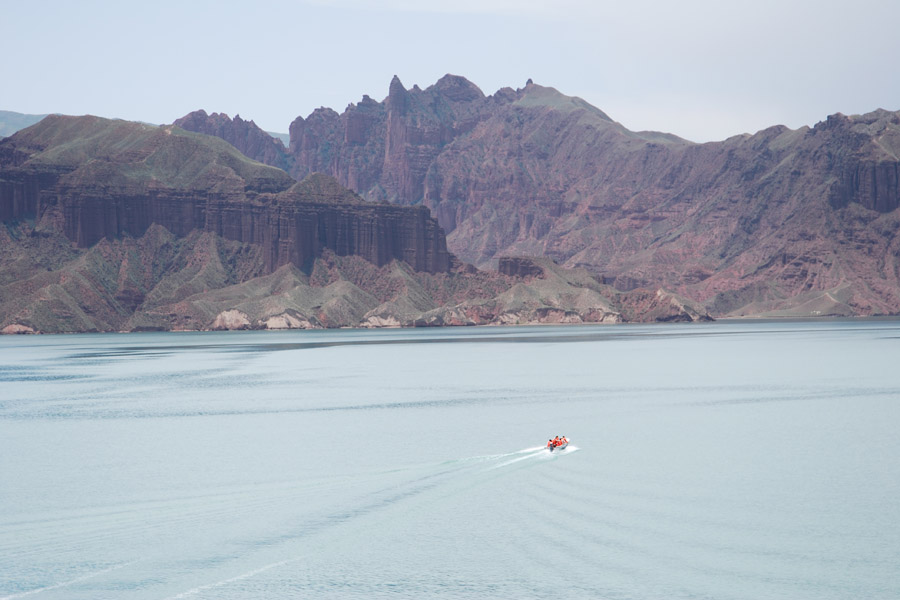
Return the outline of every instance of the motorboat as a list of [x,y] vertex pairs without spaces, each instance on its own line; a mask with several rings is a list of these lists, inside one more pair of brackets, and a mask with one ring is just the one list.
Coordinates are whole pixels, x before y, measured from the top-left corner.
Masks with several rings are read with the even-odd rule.
[[566,441],[560,444],[555,446],[551,445],[547,446],[547,447],[551,453],[555,451],[565,449],[569,444],[568,440],[566,440]]

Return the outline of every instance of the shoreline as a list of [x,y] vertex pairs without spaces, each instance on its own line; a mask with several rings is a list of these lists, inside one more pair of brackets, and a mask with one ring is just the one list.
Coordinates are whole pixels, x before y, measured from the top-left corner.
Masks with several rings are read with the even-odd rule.
[[825,323],[848,322],[889,322],[900,321],[900,315],[869,315],[865,316],[838,316],[782,317],[760,316],[723,317],[702,321],[635,321],[611,323],[607,322],[588,322],[574,323],[568,322],[498,323],[447,325],[359,327],[350,326],[332,327],[289,328],[181,329],[98,331],[45,332],[41,331],[0,331],[0,338],[65,335],[90,335],[168,333],[174,334],[189,333],[250,332],[274,333],[306,331],[368,331],[391,330],[456,330],[472,328],[504,328],[561,326],[562,327],[604,327],[650,325],[668,326],[681,324],[686,325],[753,323],[765,324],[776,323],[796,323],[819,322]]

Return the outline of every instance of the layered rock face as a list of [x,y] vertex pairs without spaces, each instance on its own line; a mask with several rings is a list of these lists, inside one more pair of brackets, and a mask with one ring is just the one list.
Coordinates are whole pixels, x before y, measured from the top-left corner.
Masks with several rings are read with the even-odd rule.
[[57,227],[79,247],[87,248],[105,238],[140,237],[155,223],[182,237],[196,230],[210,232],[225,239],[259,246],[268,273],[289,262],[304,269],[326,249],[340,255],[358,255],[380,266],[396,259],[406,261],[415,269],[431,272],[447,272],[451,262],[444,235],[426,207],[405,207],[366,203],[327,176],[313,175],[298,184],[283,171],[251,161],[215,137],[192,134],[173,126],[161,128],[91,117],[53,117],[0,143],[0,220],[31,219]]
[[900,126],[900,114],[881,110],[863,116],[849,117],[840,114],[829,116],[825,123],[817,126],[822,136],[828,138],[827,148],[827,170],[835,180],[831,185],[829,198],[834,208],[842,208],[852,203],[857,203],[869,209],[884,213],[894,211],[900,204]]
[[663,133],[629,131],[586,102],[530,82],[521,89],[504,88],[489,97],[463,78],[449,75],[426,89],[406,89],[395,76],[382,103],[366,97],[340,114],[325,108],[292,123],[289,153],[295,178],[317,170],[329,174],[367,199],[429,207],[447,233],[449,249],[465,261],[492,268],[500,255],[547,256],[565,266],[587,268],[622,290],[663,287],[707,304],[718,314],[803,316],[827,314],[879,314],[900,312],[900,241],[897,237],[900,199],[900,113],[881,111],[859,116],[834,115],[814,127],[792,130],[779,126],[719,142],[696,144]]

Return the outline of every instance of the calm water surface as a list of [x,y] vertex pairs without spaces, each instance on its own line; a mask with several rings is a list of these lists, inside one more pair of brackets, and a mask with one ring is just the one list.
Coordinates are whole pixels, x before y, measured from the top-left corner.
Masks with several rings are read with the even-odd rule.
[[[401,598],[824,599],[900,598],[900,321],[838,322],[412,330],[83,335],[0,338],[0,598],[75,599],[126,598]],[[551,455],[540,447],[558,433],[573,440],[568,450]]]

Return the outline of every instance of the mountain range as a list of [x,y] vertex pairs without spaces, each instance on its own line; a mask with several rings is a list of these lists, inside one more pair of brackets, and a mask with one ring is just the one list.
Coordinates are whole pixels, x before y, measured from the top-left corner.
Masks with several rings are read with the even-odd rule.
[[711,316],[862,316],[900,313],[898,218],[900,199],[900,114],[882,110],[859,116],[833,115],[815,126],[792,130],[782,126],[701,145],[659,132],[632,132],[584,101],[532,82],[486,95],[467,79],[449,74],[430,87],[406,89],[396,76],[382,102],[366,96],[340,113],[324,107],[292,122],[288,146],[247,120],[199,110],[163,127],[90,117],[50,116],[0,142],[0,293],[0,328],[8,332],[426,325],[551,322],[603,322],[706,319]]
[[483,272],[461,262],[447,250],[445,235],[426,207],[365,201],[329,176],[315,172],[297,182],[284,171],[247,158],[232,145],[216,137],[187,131],[175,125],[161,127],[119,120],[52,115],[0,142],[0,319],[0,329],[5,333],[383,326],[556,322],[619,322],[625,320],[691,320],[709,318],[704,310],[669,293],[620,293],[583,271],[564,269],[545,259],[502,258],[500,271]]
[[263,146],[251,121],[228,124],[227,116],[195,112],[176,122],[189,129],[211,133],[241,129],[243,144],[233,132],[229,140],[250,157],[285,168],[296,178],[312,172],[328,173],[366,199],[429,207],[447,233],[448,247],[462,260],[489,269],[504,255],[546,256],[567,267],[582,267],[621,290],[660,286],[702,303],[718,316],[895,315],[900,309],[897,225],[900,187],[900,113],[881,110],[858,116],[833,115],[814,126],[791,130],[781,125],[718,142],[696,144],[665,133],[630,131],[581,99],[529,82],[521,89],[504,88],[488,96],[466,79],[448,74],[427,89],[406,89],[395,76],[383,102],[366,97],[339,113],[324,107],[290,124],[291,145],[273,155],[274,145]]

